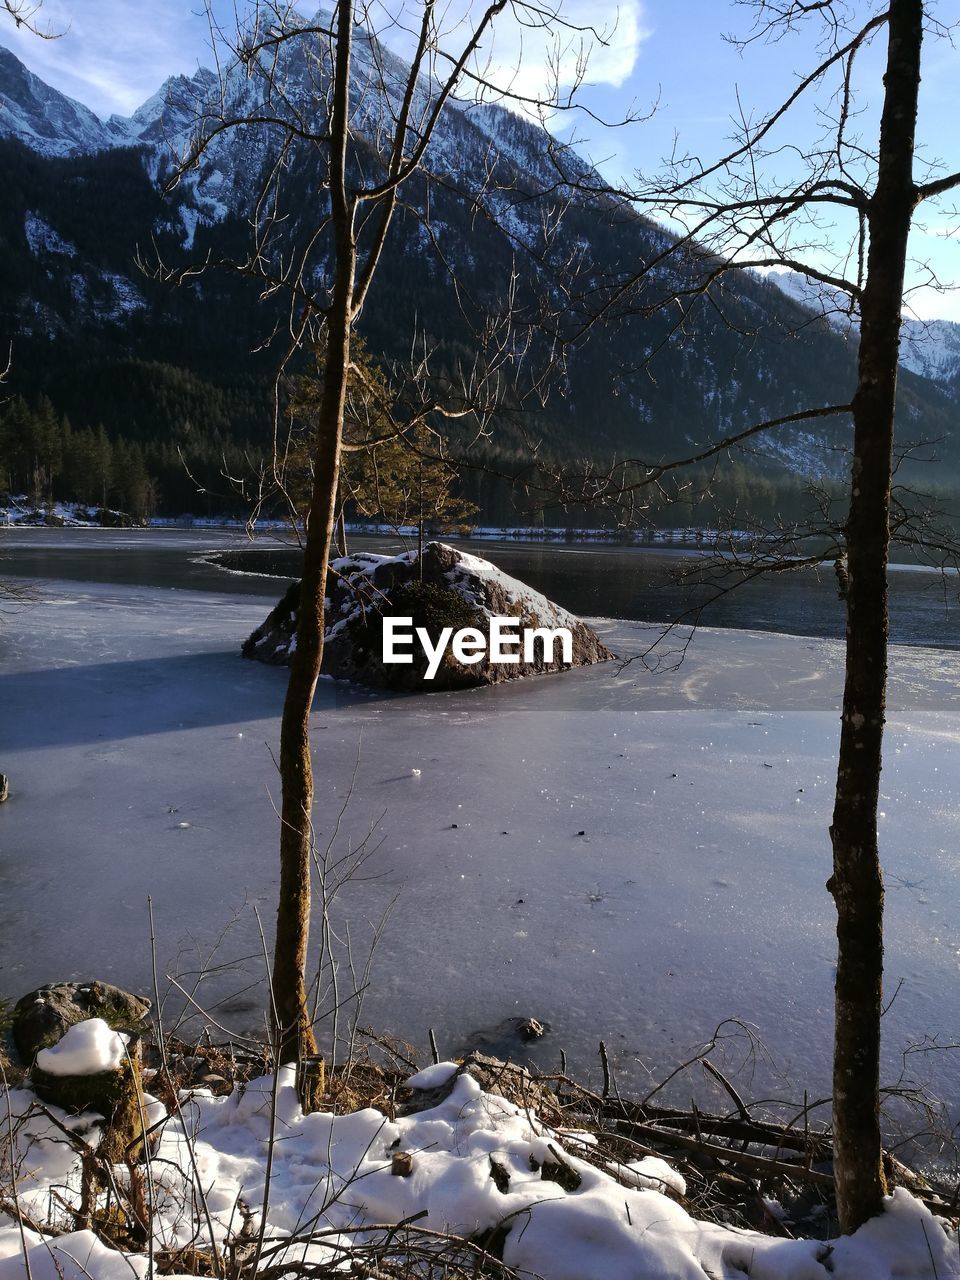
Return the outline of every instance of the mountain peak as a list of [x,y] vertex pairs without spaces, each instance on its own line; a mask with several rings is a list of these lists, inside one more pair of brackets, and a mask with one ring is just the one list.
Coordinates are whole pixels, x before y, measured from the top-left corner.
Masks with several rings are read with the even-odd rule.
[[201,67],[191,76],[174,74],[129,117],[114,114],[104,123],[89,108],[48,85],[26,67],[11,50],[0,45],[0,137],[16,137],[32,149],[50,157],[88,154],[118,146],[181,143],[190,133],[200,111],[219,91],[219,80],[212,70]]
[[180,74],[168,77],[156,92],[137,108],[129,120],[129,128],[139,142],[165,144],[179,150],[191,133],[199,114],[214,100],[219,92],[219,79],[211,69],[201,67],[191,76]]
[[49,156],[61,156],[94,152],[116,144],[110,130],[89,108],[48,85],[33,73],[7,48],[0,46],[0,136],[17,137],[32,149]]

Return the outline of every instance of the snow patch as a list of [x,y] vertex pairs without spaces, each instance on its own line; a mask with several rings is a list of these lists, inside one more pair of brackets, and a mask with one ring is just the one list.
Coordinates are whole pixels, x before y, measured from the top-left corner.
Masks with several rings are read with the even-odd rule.
[[129,314],[146,307],[146,301],[138,288],[125,276],[115,273],[105,273],[102,278],[109,286],[113,294],[113,302],[108,313],[114,316],[120,314]]
[[[912,316],[904,316],[901,324],[900,365],[908,371],[942,385],[950,382],[960,370],[960,324],[944,320],[922,321]],[[834,330],[848,340],[857,343],[859,339],[859,314],[846,294],[810,277],[791,271],[773,271],[766,277],[783,293],[829,323]]]
[[26,239],[31,252],[34,256],[44,253],[56,254],[72,258],[77,256],[77,248],[73,243],[65,239],[48,223],[37,214],[28,211],[25,217],[24,228]]
[[[298,1102],[293,1068],[284,1067],[277,1078],[263,1077],[228,1096],[184,1095],[179,1113],[160,1125],[153,1168],[162,1170],[162,1193],[155,1202],[154,1247],[211,1237],[220,1249],[234,1236],[237,1200],[244,1199],[257,1227],[264,1214],[266,1238],[277,1243],[270,1260],[280,1273],[285,1263],[298,1272],[306,1265],[343,1268],[353,1240],[365,1241],[365,1224],[394,1224],[422,1214],[425,1228],[467,1236],[502,1225],[505,1230],[503,1260],[523,1273],[549,1280],[637,1277],[701,1280],[707,1276],[748,1274],[756,1280],[818,1280],[826,1256],[836,1280],[931,1280],[957,1276],[958,1234],[900,1188],[884,1202],[884,1211],[852,1236],[832,1241],[782,1239],[699,1220],[661,1190],[634,1187],[566,1150],[565,1161],[579,1174],[580,1187],[570,1192],[540,1174],[547,1148],[562,1139],[528,1110],[484,1091],[469,1074],[460,1075],[449,1097],[429,1110],[391,1120],[372,1106],[347,1115],[318,1112],[304,1117]],[[149,1251],[129,1255],[105,1249],[88,1231],[44,1237],[26,1233],[26,1260],[35,1279],[143,1277],[148,1269]],[[21,1202],[34,1217],[54,1186],[60,1199],[76,1205],[80,1196],[80,1160],[65,1143],[40,1142],[31,1147],[30,1172],[18,1186]],[[12,1219],[0,1217],[0,1280],[20,1280],[25,1268],[21,1239]],[[9,1093],[13,1117],[26,1116],[31,1095],[22,1091]],[[410,1153],[411,1176],[393,1176],[392,1158],[395,1151]],[[676,1178],[664,1161],[647,1159],[636,1166]],[[269,1202],[265,1185],[266,1153],[273,1147]],[[493,1160],[507,1177],[506,1190],[490,1175]],[[205,1189],[202,1210],[194,1189],[198,1176]],[[162,1107],[150,1098],[151,1115],[163,1119]]]
[[115,1070],[123,1063],[129,1037],[112,1029],[102,1018],[92,1018],[71,1026],[58,1043],[41,1051],[37,1056],[37,1065],[48,1074],[58,1076],[71,1076],[88,1075]]
[[[405,1081],[406,1087],[415,1090],[429,1090],[440,1087],[447,1083],[460,1068],[459,1063],[447,1061],[434,1064],[416,1073]],[[420,770],[415,770],[415,774],[419,774]]]
[[686,1196],[686,1182],[682,1175],[664,1160],[658,1157],[648,1156],[624,1166],[622,1173],[628,1176],[632,1174],[636,1176],[637,1187],[663,1191],[669,1189],[674,1191],[680,1196]]

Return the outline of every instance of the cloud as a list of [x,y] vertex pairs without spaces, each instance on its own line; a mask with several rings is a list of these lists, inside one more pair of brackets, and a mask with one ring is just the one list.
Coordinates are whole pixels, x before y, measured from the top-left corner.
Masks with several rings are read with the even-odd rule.
[[[581,83],[619,88],[632,75],[644,40],[651,34],[644,21],[642,0],[554,0],[530,5],[514,0],[494,21],[469,69],[501,92],[501,96],[543,100],[576,88]],[[401,0],[399,7],[390,0],[377,0],[370,8],[371,23],[384,43],[402,55],[410,56],[420,13],[417,0]],[[449,0],[438,8],[442,48],[456,57],[470,38],[482,7],[467,0]],[[441,74],[450,64],[441,60],[437,68]]]
[[491,77],[498,84],[510,83],[514,91],[535,97],[559,89],[568,91],[584,79],[590,84],[620,87],[633,72],[642,42],[650,34],[642,21],[641,5],[635,0],[619,4],[603,0],[566,0],[557,7],[557,20],[538,24],[536,20],[524,17],[522,9],[507,10],[495,29],[488,53]]
[[206,21],[197,11],[201,6],[188,0],[152,0],[147,4],[132,3],[128,0],[45,0],[39,15],[41,29],[57,34],[57,39],[43,40],[11,23],[0,26],[0,40],[42,79],[105,117],[112,113],[129,114],[159,87],[168,75],[184,72],[190,75],[205,58]]

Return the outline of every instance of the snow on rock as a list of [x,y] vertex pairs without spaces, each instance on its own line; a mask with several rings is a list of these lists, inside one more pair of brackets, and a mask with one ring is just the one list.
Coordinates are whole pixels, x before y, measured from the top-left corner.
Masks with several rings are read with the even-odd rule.
[[[960,1276],[958,1235],[901,1188],[885,1201],[884,1213],[852,1236],[829,1242],[778,1238],[698,1220],[675,1198],[654,1189],[635,1188],[568,1152],[564,1158],[580,1177],[579,1187],[570,1191],[542,1177],[541,1165],[558,1136],[526,1108],[484,1091],[468,1073],[458,1075],[447,1098],[429,1109],[391,1120],[372,1106],[348,1115],[302,1114],[297,1101],[294,1068],[282,1068],[277,1078],[256,1079],[230,1096],[184,1095],[179,1116],[169,1116],[158,1136],[152,1169],[160,1181],[153,1227],[155,1247],[210,1246],[210,1230],[218,1247],[235,1234],[237,1200],[246,1204],[256,1231],[262,1223],[271,1269],[337,1262],[338,1270],[350,1270],[344,1252],[353,1240],[368,1241],[364,1225],[397,1223],[425,1212],[420,1222],[427,1230],[469,1236],[493,1227],[504,1232],[503,1261],[523,1272],[549,1280],[703,1280],[704,1275],[771,1280],[943,1280]],[[28,1232],[26,1242],[33,1280],[86,1276],[95,1280],[145,1275],[148,1252],[129,1256],[105,1249],[86,1231],[42,1239]],[[78,1202],[80,1160],[61,1143],[44,1143],[38,1130],[19,1194],[35,1215],[53,1187],[66,1202]],[[24,1275],[21,1241],[11,1219],[0,1214],[0,1280]],[[29,1113],[26,1092],[10,1093],[15,1124]],[[407,1176],[394,1176],[393,1155],[406,1152],[412,1165]],[[272,1155],[269,1201],[265,1204],[267,1155]],[[197,1179],[205,1188],[204,1205],[195,1194]],[[433,1081],[439,1069],[429,1068],[422,1075]],[[49,1123],[43,1117],[31,1116],[33,1126]]]
[[431,1065],[416,1073],[405,1081],[406,1087],[415,1090],[425,1091],[444,1086],[460,1069],[460,1064],[451,1061],[447,1061]]
[[141,292],[130,279],[117,273],[106,272],[101,275],[101,280],[110,292],[110,300],[100,309],[109,317],[115,319],[119,316],[144,309],[147,304]]
[[18,1054],[25,1065],[33,1063],[39,1051],[60,1042],[70,1027],[94,1019],[103,1019],[115,1030],[137,1031],[151,1008],[150,1002],[108,983],[94,981],[83,983],[64,983],[48,984],[24,995],[14,1006],[11,1029]]
[[[490,684],[517,677],[605,661],[614,656],[589,626],[524,583],[502,572],[493,563],[440,542],[429,542],[424,549],[421,577],[417,551],[391,556],[364,553],[333,560],[329,569],[323,671],[332,677],[390,689],[440,690]],[[435,642],[444,623],[454,632],[470,627],[482,634],[486,648],[479,661],[460,663],[449,650],[432,674],[419,640],[412,640],[410,665],[384,662],[381,617],[412,617],[414,629],[423,622]],[[294,648],[300,584],[294,584],[269,616],[241,647],[244,656],[279,665],[288,664]],[[492,619],[518,617],[516,663],[492,661],[489,654]],[[565,659],[559,642],[549,647],[537,640],[531,661],[523,652],[522,639],[536,629],[569,630],[572,641],[569,661]]]
[[48,223],[36,213],[28,212],[25,216],[24,231],[30,251],[34,256],[44,253],[64,256],[72,258],[77,256],[77,248],[73,243],[66,240]]
[[37,1057],[37,1066],[48,1074],[58,1076],[81,1076],[116,1070],[124,1060],[128,1036],[114,1031],[102,1018],[91,1018],[73,1025],[55,1045],[40,1051]]

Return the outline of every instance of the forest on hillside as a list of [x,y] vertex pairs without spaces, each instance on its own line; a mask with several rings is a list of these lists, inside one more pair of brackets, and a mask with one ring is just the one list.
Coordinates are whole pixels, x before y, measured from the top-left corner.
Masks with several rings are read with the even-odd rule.
[[[104,508],[125,513],[139,524],[153,517],[248,518],[256,508],[269,455],[265,435],[238,441],[229,429],[229,408],[223,395],[180,369],[143,363],[120,370],[110,395],[116,404],[124,400],[124,383],[152,401],[151,414],[162,414],[176,427],[154,436],[140,429],[131,392],[129,431],[108,430],[102,421],[76,421],[58,411],[49,397],[12,396],[0,409],[0,496],[17,496],[37,511],[58,502],[77,502],[93,512]],[[630,522],[611,509],[549,502],[550,476],[531,467],[521,447],[510,450],[476,452],[452,483],[452,492],[471,513],[430,522],[431,527],[465,529],[475,525],[641,530],[692,526],[745,528],[786,518],[801,520],[815,505],[808,481],[798,475],[767,473],[743,460],[730,460],[719,469],[690,468],[671,495],[658,495]],[[376,512],[347,499],[346,519],[391,523],[391,511]],[[283,516],[288,508],[279,493],[259,511],[264,516]],[[839,496],[838,485],[822,487],[819,495]],[[409,507],[405,524],[418,514]]]

